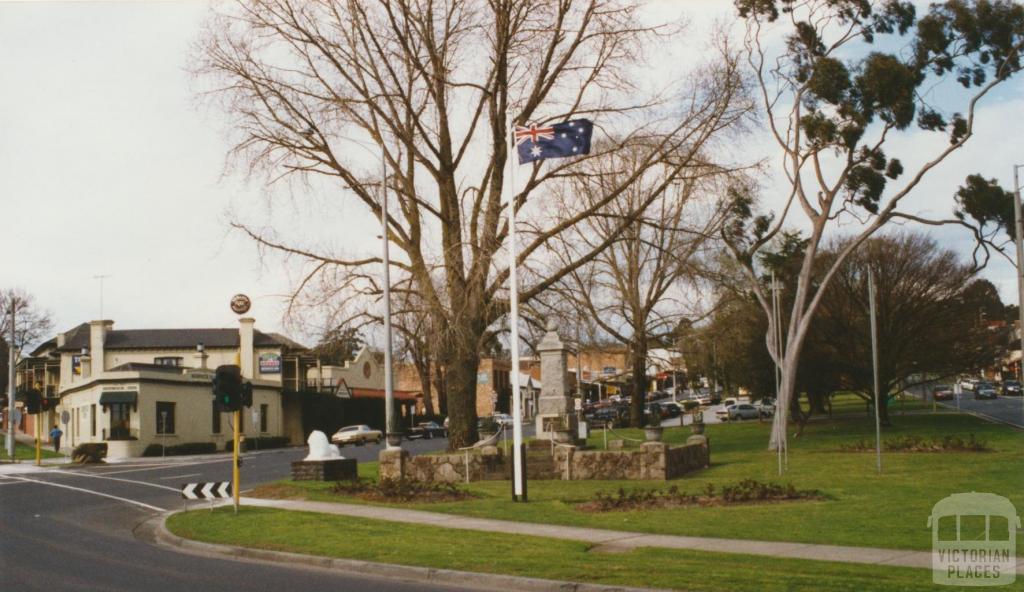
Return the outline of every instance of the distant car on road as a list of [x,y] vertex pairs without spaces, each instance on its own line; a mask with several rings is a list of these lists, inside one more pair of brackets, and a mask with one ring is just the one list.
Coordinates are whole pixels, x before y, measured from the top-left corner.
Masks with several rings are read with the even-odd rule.
[[968,391],[974,391],[977,383],[980,381],[970,378],[965,378],[960,381],[961,389]]
[[954,398],[954,391],[951,385],[942,384],[932,387],[932,395],[935,400],[950,400]]
[[761,401],[757,406],[760,412],[762,417],[773,417],[776,409],[774,402],[770,401]]
[[1022,392],[1022,387],[1020,382],[1015,380],[1007,380],[1002,383],[1000,394],[1004,396],[1021,396]]
[[760,414],[760,409],[750,404],[735,404],[716,411],[715,414],[718,419],[727,420],[757,419]]
[[501,426],[512,425],[514,422],[513,418],[511,415],[503,413],[496,413],[492,415],[493,420]]
[[974,392],[974,399],[997,399],[997,392],[995,387],[992,383],[984,382],[980,382],[975,385]]
[[347,426],[340,429],[332,435],[331,442],[339,446],[350,444],[362,445],[370,442],[379,443],[383,440],[383,435],[381,431],[373,429],[366,425],[356,425],[354,426]]
[[431,421],[429,422],[422,422],[411,428],[406,433],[407,439],[427,439],[438,438],[447,436],[447,430],[435,422]]
[[683,407],[678,403],[670,400],[657,403],[662,406],[663,411],[662,416],[665,417],[672,418],[680,416],[683,411]]

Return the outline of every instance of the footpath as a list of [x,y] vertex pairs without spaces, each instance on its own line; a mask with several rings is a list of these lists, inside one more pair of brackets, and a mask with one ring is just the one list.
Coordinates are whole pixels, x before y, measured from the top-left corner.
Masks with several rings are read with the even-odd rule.
[[[650,534],[547,524],[517,522],[385,507],[337,503],[247,498],[242,498],[243,505],[330,514],[455,529],[536,536],[584,542],[594,545],[594,552],[626,551],[642,547],[652,547],[743,554],[811,560],[931,569],[932,565],[932,552],[800,543]],[[1016,572],[1024,575],[1024,558],[1018,557]]]

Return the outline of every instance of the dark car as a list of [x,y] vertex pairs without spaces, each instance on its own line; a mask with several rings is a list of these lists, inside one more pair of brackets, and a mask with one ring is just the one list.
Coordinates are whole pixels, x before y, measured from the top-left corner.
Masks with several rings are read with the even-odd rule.
[[944,385],[937,385],[932,388],[932,395],[935,400],[950,400],[954,398],[954,389],[949,385],[942,384]]
[[430,422],[422,422],[406,431],[405,437],[409,439],[431,439],[437,437],[447,437],[447,431],[444,427],[432,421]]
[[992,383],[984,382],[980,382],[975,385],[974,394],[974,399],[997,399],[997,392],[995,387]]
[[670,400],[661,402],[658,404],[662,407],[663,413],[662,412],[663,417],[672,418],[680,416],[682,412],[681,406],[675,402]]
[[1021,396],[1022,392],[1022,387],[1020,382],[1015,380],[1007,380],[1002,383],[1001,394],[1004,396]]

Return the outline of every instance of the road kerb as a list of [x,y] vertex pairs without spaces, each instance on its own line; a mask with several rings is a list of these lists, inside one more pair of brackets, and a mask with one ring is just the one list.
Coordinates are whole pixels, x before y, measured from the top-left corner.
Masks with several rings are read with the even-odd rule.
[[234,559],[278,563],[291,566],[298,565],[341,572],[346,574],[406,581],[416,583],[430,583],[472,590],[514,590],[526,592],[661,592],[660,589],[628,587],[542,579],[511,575],[461,571],[373,562],[267,550],[231,545],[207,543],[179,537],[166,529],[166,520],[178,511],[155,516],[146,522],[142,530],[150,530],[155,544],[183,552],[204,556],[216,555]]

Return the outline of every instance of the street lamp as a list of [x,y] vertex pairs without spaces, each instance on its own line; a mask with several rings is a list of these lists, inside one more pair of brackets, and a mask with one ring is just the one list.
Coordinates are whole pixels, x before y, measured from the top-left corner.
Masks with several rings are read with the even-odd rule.
[[[1018,365],[1018,378],[1024,384],[1024,224],[1022,224],[1020,185],[1018,172],[1024,165],[1013,165],[1014,191],[1015,234],[1016,252],[1016,271],[1018,290],[1018,308],[1019,318],[1018,335],[1021,346],[1021,359]],[[1022,393],[1022,402],[1024,402],[1024,393]]]

